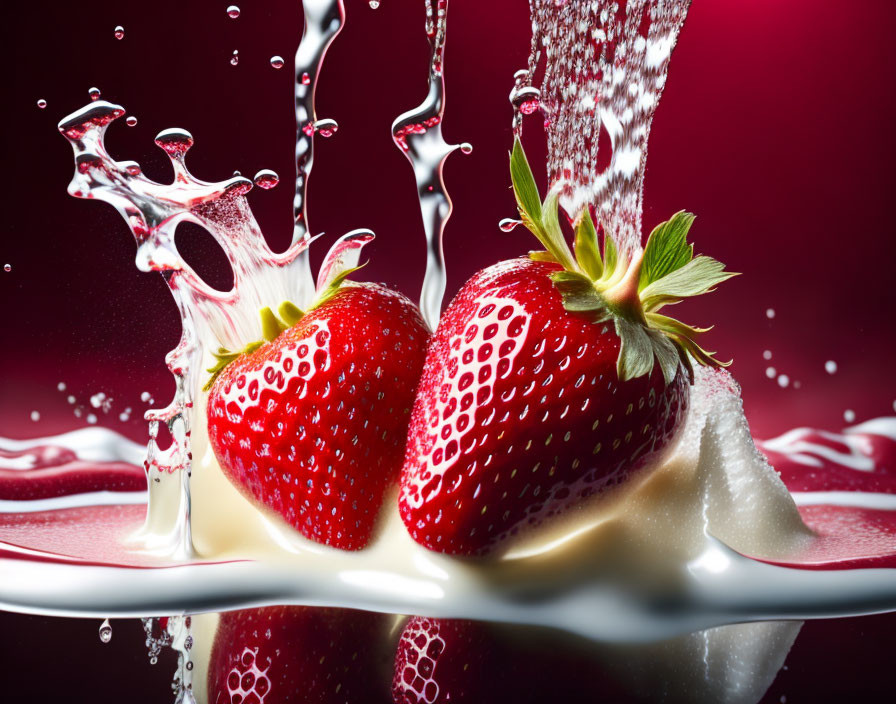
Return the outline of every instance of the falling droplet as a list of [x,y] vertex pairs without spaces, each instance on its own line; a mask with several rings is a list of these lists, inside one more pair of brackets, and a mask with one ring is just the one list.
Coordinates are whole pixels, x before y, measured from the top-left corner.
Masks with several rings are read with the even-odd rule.
[[86,421],[87,423],[92,425],[97,423],[97,417],[95,414],[91,413],[86,416]]
[[767,360],[771,360],[772,356],[772,354],[771,350],[765,350],[763,353],[763,359]]
[[144,402],[149,402],[151,398],[151,394],[149,392],[145,391],[143,392],[142,392],[140,396],[140,400]]
[[775,368],[770,366],[766,370],[766,376],[770,379],[772,379],[776,377],[777,373]]
[[262,169],[256,173],[253,179],[254,184],[258,187],[267,190],[274,188],[279,182],[279,176],[275,171],[268,169]]
[[778,384],[781,388],[785,388],[789,386],[790,382],[789,376],[785,374],[780,374],[777,379]]
[[851,423],[855,421],[856,415],[854,411],[850,409],[844,410],[843,417],[847,423]]
[[838,366],[836,362],[831,360],[825,361],[825,369],[828,374],[832,375],[836,373],[838,369]]
[[66,390],[67,386],[65,382],[59,382],[57,385],[57,390],[61,392],[63,392]]
[[303,72],[301,79],[302,84],[305,85],[309,85],[311,81],[310,76],[307,72]]
[[88,92],[89,97],[93,102],[99,99],[101,95],[100,89],[96,87],[91,87]]
[[230,5],[227,9],[227,14],[230,18],[235,19],[239,17],[241,12],[240,8],[235,5]]
[[119,25],[115,27],[114,32],[115,39],[120,40],[124,39],[124,30],[123,26]]
[[238,50],[234,50],[230,60],[230,63],[235,66],[238,65],[239,61],[239,54]]
[[775,310],[769,307],[766,311],[766,317],[769,319],[773,319],[775,316]]
[[105,644],[110,642],[112,637],[112,628],[107,618],[102,623],[99,628],[99,637],[101,642]]
[[504,232],[509,232],[513,231],[516,227],[522,224],[520,220],[509,218],[503,218],[498,224],[500,229]]
[[36,422],[40,420],[40,416],[41,417],[39,412],[35,410],[30,413],[30,417],[32,421]]
[[12,268],[11,264],[7,263],[3,267],[5,272],[11,272]]
[[323,138],[329,138],[338,131],[338,125],[335,120],[326,118],[316,121],[313,126],[313,129],[319,133]]
[[130,116],[126,118],[126,124],[131,127],[136,126],[138,121],[136,117],[132,116]]
[[473,146],[469,143],[464,143],[460,144],[460,149],[462,153],[466,154],[470,154],[473,150]]
[[38,101],[37,99],[37,107],[41,109],[45,109],[47,106],[47,101],[43,99],[39,99]]
[[380,6],[380,0],[369,0],[369,5],[371,9],[378,9]]
[[279,69],[282,68],[285,62],[283,58],[279,55],[275,55],[271,57],[270,62],[271,66],[275,69]]

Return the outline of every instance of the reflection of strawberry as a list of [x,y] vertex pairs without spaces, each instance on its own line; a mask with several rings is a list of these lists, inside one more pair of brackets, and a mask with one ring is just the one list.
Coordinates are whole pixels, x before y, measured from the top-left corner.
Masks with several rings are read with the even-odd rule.
[[511,171],[522,220],[547,248],[525,259],[503,262],[476,274],[451,302],[431,342],[412,418],[401,484],[400,512],[413,538],[428,548],[454,554],[479,554],[492,550],[501,540],[607,486],[624,480],[633,470],[651,461],[672,441],[687,409],[690,362],[720,364],[693,341],[702,331],[657,313],[662,306],[704,293],[731,276],[716,260],[694,255],[685,238],[694,217],[682,212],[653,230],[644,252],[631,256],[606,235],[602,257],[588,209],[577,217],[575,258],[564,241],[559,224],[556,190],[542,203],[518,142],[511,157]]
[[388,702],[386,676],[389,652],[383,641],[389,619],[381,615],[357,611],[304,607],[270,607],[222,614],[213,644],[208,674],[208,701],[212,704],[274,704],[314,702],[322,704],[353,702]]
[[316,304],[304,314],[289,303],[279,307],[280,319],[268,309],[261,310],[266,343],[254,343],[237,355],[221,350],[210,388],[208,403],[209,439],[224,473],[246,495],[273,510],[309,539],[347,550],[363,548],[369,540],[385,491],[398,476],[414,392],[422,365],[428,332],[415,306],[406,298],[380,285],[343,283],[347,269],[320,285]]

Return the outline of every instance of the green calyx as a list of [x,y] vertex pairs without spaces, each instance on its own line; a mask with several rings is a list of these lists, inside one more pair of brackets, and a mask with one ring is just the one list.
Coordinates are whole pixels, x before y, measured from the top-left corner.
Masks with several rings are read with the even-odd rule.
[[285,301],[278,306],[276,313],[266,306],[259,310],[263,340],[252,341],[239,351],[231,351],[221,346],[213,355],[217,362],[206,371],[211,375],[202,391],[209,391],[218,377],[229,364],[244,355],[249,354],[262,347],[265,343],[274,341],[280,334],[294,326],[308,313],[320,307],[335,296],[342,287],[348,276],[367,265],[365,264],[341,271],[315,299],[310,307],[305,312],[289,300]]
[[658,362],[667,385],[675,378],[680,363],[692,373],[691,359],[705,366],[724,367],[731,363],[718,361],[712,352],[704,350],[696,340],[711,328],[692,327],[658,312],[662,308],[711,291],[720,283],[737,274],[723,270],[725,265],[707,256],[694,256],[693,246],[685,240],[696,216],[684,211],[678,212],[651,232],[644,250],[631,255],[620,249],[610,233],[603,229],[602,253],[597,231],[587,205],[574,221],[575,238],[573,252],[566,243],[559,224],[558,205],[559,189],[554,186],[542,202],[523,148],[517,138],[510,156],[511,178],[522,222],[544,246],[544,250],[531,252],[530,259],[558,263],[563,269],[550,275],[561,296],[566,310],[588,316],[596,324],[613,322],[621,344],[616,371],[622,381],[650,374]]

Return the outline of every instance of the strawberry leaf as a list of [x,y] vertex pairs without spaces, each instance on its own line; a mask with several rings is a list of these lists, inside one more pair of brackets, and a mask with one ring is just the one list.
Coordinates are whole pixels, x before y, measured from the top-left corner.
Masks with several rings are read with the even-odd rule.
[[558,263],[554,255],[547,251],[529,251],[529,257],[532,261],[545,262]]
[[667,221],[660,224],[651,232],[646,245],[639,283],[639,290],[684,266],[693,259],[693,245],[686,244],[686,238],[695,218],[693,214],[681,211],[674,215]]
[[611,235],[605,229],[603,248],[604,278],[610,278],[615,271],[618,263],[618,250],[615,242]]
[[543,243],[547,249],[567,271],[573,272],[578,271],[578,267],[564,238],[559,222],[559,212],[558,207],[559,189],[553,188],[548,194],[542,206],[542,230],[544,237]]
[[659,305],[707,293],[720,283],[736,275],[736,273],[725,271],[723,264],[709,257],[698,256],[679,268],[646,286],[640,293],[645,310],[656,310]]
[[595,289],[591,280],[585,275],[573,272],[559,271],[549,275],[552,281],[561,294],[564,308],[568,311],[592,314],[593,322],[603,322],[611,316],[604,300]]
[[541,201],[535,180],[519,139],[514,140],[513,149],[510,156],[510,169],[514,192],[521,216],[533,223],[541,223],[542,219],[541,206]]
[[617,375],[622,382],[651,373],[654,363],[653,345],[646,328],[640,324],[617,316],[614,321],[617,334],[620,340],[620,349],[617,361]]
[[589,210],[585,206],[576,228],[574,247],[575,256],[580,268],[594,281],[600,278],[603,272],[603,264],[598,246],[597,235]]

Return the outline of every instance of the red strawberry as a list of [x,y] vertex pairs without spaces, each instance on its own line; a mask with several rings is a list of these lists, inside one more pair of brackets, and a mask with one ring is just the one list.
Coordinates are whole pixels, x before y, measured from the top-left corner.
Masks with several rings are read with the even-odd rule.
[[313,702],[321,704],[344,704],[348,702],[388,702],[387,676],[390,650],[385,647],[389,619],[383,615],[357,611],[306,607],[269,607],[222,614],[212,647],[208,673],[208,704],[277,704]]
[[280,306],[281,316],[294,323],[288,330],[267,308],[262,311],[267,342],[254,344],[238,355],[221,352],[208,399],[209,439],[224,473],[247,496],[279,514],[309,539],[351,551],[367,545],[386,490],[398,477],[415,387],[422,367],[428,331],[416,307],[406,297],[376,284],[341,284],[348,271],[342,271],[326,289],[314,307],[303,315],[293,305]]
[[481,554],[495,549],[503,539],[625,479],[672,443],[687,409],[690,357],[703,364],[720,364],[693,341],[702,331],[657,313],[662,306],[704,293],[732,275],[709,257],[695,257],[685,238],[694,217],[682,212],[654,230],[643,253],[630,257],[605,235],[603,258],[598,251],[597,235],[587,208],[577,219],[575,258],[565,243],[559,226],[556,190],[542,204],[518,141],[511,158],[511,170],[522,220],[547,248],[524,259],[503,262],[476,274],[451,302],[432,339],[414,409],[401,481],[400,512],[413,538],[428,548],[452,554]]

